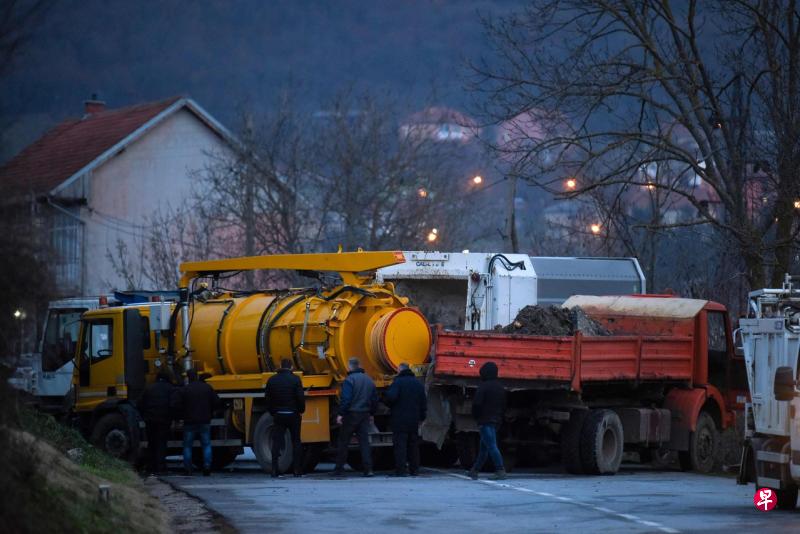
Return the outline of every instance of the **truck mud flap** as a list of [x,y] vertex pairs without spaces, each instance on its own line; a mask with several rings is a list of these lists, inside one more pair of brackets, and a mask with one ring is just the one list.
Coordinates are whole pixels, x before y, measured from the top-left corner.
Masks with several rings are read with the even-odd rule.
[[432,385],[428,388],[427,397],[427,416],[420,426],[422,439],[435,444],[437,448],[441,449],[448,434],[452,423],[452,415],[449,401],[446,397],[442,388]]

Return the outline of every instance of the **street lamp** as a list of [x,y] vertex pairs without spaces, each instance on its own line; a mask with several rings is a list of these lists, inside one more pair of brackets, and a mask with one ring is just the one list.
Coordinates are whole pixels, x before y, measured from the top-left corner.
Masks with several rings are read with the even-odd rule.
[[565,185],[567,189],[572,190],[573,190],[577,187],[577,183],[576,179],[572,178],[570,178],[565,181]]
[[419,188],[417,192],[418,196],[421,198],[427,198],[428,196],[428,191],[424,188]]
[[20,309],[14,309],[13,316],[15,320],[19,321],[19,352],[22,353],[24,352],[24,345],[25,335],[24,328],[25,324],[24,319],[26,318],[26,314],[24,310]]
[[476,185],[480,185],[483,181],[483,180],[482,176],[478,175],[477,175],[472,178],[472,182]]
[[427,238],[428,242],[432,243],[436,241],[438,237],[437,234],[432,231],[428,233]]
[[590,225],[590,231],[594,234],[596,235],[600,233],[601,229],[601,225],[597,223],[594,223]]
[[795,209],[800,209],[800,199],[796,200],[795,200],[793,204]]

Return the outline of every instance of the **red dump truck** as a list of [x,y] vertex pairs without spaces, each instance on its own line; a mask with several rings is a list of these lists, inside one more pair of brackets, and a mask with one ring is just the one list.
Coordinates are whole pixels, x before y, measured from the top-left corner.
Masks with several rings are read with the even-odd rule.
[[[624,451],[638,452],[645,459],[671,450],[678,452],[681,467],[704,473],[713,469],[722,430],[734,424],[736,410],[741,409],[746,398],[747,385],[743,359],[734,352],[730,320],[723,305],[709,301],[650,295],[613,297],[574,296],[564,303],[565,307],[579,306],[586,315],[603,326],[609,335],[536,336],[488,332],[436,330],[433,371],[429,376],[429,391],[433,400],[442,402],[427,430],[428,438],[438,442],[455,441],[462,466],[471,464],[478,445],[477,429],[470,415],[472,398],[479,379],[479,368],[487,361],[498,364],[500,377],[509,392],[507,413],[500,432],[501,448],[511,462],[560,451],[565,468],[571,473],[612,474],[618,470]],[[435,436],[437,427],[448,434]]]

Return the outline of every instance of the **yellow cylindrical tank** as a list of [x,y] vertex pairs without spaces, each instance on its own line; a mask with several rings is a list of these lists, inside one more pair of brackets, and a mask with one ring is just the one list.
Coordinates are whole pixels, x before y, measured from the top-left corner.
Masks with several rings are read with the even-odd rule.
[[320,291],[315,289],[268,293],[237,294],[221,293],[194,302],[190,308],[190,340],[193,359],[200,370],[214,374],[245,374],[265,372],[277,369],[284,358],[292,359],[295,367],[307,374],[332,374],[340,378],[346,374],[348,357],[358,357],[367,373],[374,378],[387,377],[395,374],[399,363],[405,362],[412,366],[425,363],[430,349],[431,335],[427,321],[417,309],[407,306],[407,300],[395,294],[391,283],[356,287],[342,287]]

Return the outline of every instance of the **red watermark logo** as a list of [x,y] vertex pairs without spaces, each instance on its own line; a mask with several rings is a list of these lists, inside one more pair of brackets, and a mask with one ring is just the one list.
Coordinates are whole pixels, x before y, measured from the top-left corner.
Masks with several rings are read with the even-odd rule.
[[754,495],[753,500],[755,507],[761,511],[766,512],[771,510],[777,505],[777,497],[774,491],[768,488],[759,488]]

